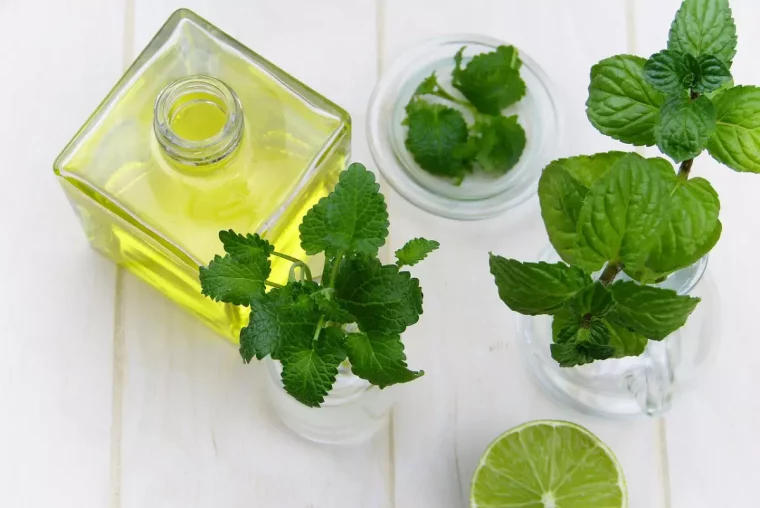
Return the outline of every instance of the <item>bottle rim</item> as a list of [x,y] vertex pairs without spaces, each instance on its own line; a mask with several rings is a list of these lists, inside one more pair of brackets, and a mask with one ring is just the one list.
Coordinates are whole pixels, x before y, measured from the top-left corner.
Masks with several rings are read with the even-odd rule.
[[[232,153],[239,145],[243,132],[244,117],[240,101],[233,89],[220,80],[208,75],[191,75],[175,80],[164,88],[158,95],[155,102],[153,124],[155,136],[161,146],[170,157],[182,163],[195,166],[211,164],[220,161]],[[187,139],[176,132],[172,127],[172,121],[181,109],[182,100],[191,94],[199,96],[193,102],[199,100],[211,103],[222,111],[226,117],[225,123],[219,131],[209,138],[198,140]]]

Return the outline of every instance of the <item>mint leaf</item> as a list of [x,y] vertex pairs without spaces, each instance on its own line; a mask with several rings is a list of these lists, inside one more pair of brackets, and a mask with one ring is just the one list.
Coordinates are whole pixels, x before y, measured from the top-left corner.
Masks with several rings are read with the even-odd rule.
[[328,240],[328,230],[327,219],[328,197],[323,197],[308,211],[299,227],[301,246],[304,251],[307,255],[315,255],[321,252],[326,252],[331,250],[331,246]]
[[312,296],[319,310],[325,317],[327,321],[344,324],[354,323],[357,319],[341,307],[335,299],[335,290],[332,288],[324,288],[312,294]]
[[452,73],[452,85],[460,91],[473,105],[479,112],[491,115],[499,115],[501,111],[520,100],[526,94],[526,86],[519,73],[519,69],[522,64],[519,58],[517,49],[512,46],[499,46],[495,51],[474,56],[463,69],[461,66],[464,47],[455,56],[455,68]]
[[310,407],[319,407],[332,387],[338,372],[338,366],[346,357],[344,332],[338,328],[329,327],[322,330],[316,343],[302,344],[292,344],[288,343],[281,359],[283,365],[282,379],[285,390],[298,401]]
[[590,121],[601,133],[630,144],[651,146],[655,144],[654,127],[658,119],[660,106],[664,101],[664,96],[650,85],[644,78],[645,59],[630,55],[618,55],[603,60],[592,67],[586,113]]
[[679,269],[689,266],[697,261],[708,252],[718,241],[722,228],[719,218],[720,204],[717,193],[706,179],[696,177],[683,182],[679,182],[672,194],[668,218],[662,227],[662,231],[648,256],[642,271],[638,273],[629,273],[631,277],[642,282],[651,283]]
[[614,358],[620,358],[630,356],[638,356],[642,354],[646,347],[648,340],[645,336],[630,330],[624,326],[607,320],[603,320],[610,332],[609,337],[609,344],[615,349]]
[[760,173],[760,88],[753,86],[737,86],[716,95],[713,100],[717,111],[717,126],[707,146],[708,150],[712,157],[736,171]]
[[573,264],[578,241],[577,234],[579,214],[589,187],[600,177],[606,173],[615,162],[625,155],[625,152],[609,152],[588,156],[580,156],[556,160],[550,163],[543,171],[538,184],[538,193],[542,216],[550,241],[563,260],[569,264]]
[[611,310],[613,305],[612,296],[609,290],[601,282],[597,281],[581,290],[570,299],[567,304],[567,309],[576,316],[581,317],[588,315],[594,318],[602,318]]
[[587,364],[597,360],[603,360],[613,357],[616,349],[610,345],[610,330],[603,321],[591,321],[586,327],[572,324],[560,330],[561,341],[550,345],[551,356],[558,362],[561,367],[570,367]]
[[[558,344],[572,344],[573,347],[556,348],[556,353],[564,363],[575,362],[575,364],[589,363],[594,360],[612,357],[636,356],[641,354],[646,346],[648,338],[631,331],[622,325],[610,321],[605,317],[615,308],[611,293],[601,282],[596,282],[577,294],[559,311],[555,314],[552,323],[553,341]],[[586,344],[579,348],[579,334],[596,333],[595,338],[592,342],[595,347],[590,347]],[[590,332],[580,332],[583,327],[588,328]]]
[[403,345],[399,335],[389,335],[354,333],[347,336],[346,346],[353,373],[369,382],[382,388],[395,384],[409,382],[423,375],[424,371],[413,371],[408,369]]
[[244,362],[249,363],[254,356],[260,360],[269,355],[274,359],[280,359],[280,348],[284,344],[308,346],[312,341],[321,312],[309,297],[318,289],[318,284],[311,282],[291,282],[283,288],[274,288],[262,297],[252,301],[248,325],[240,331],[240,352]]
[[418,86],[415,91],[413,95],[416,96],[429,94],[433,94],[439,87],[436,75],[434,71],[433,73],[422,81]]
[[667,217],[669,197],[672,186],[662,173],[664,168],[658,160],[647,160],[633,153],[619,159],[608,172],[593,184],[582,206],[578,220],[578,248],[575,263],[589,273],[599,270],[607,262],[621,262],[632,269],[640,266],[656,238],[653,234]]
[[438,249],[440,245],[437,241],[433,241],[422,238],[417,238],[410,240],[400,249],[395,252],[398,267],[407,266],[412,266],[425,259],[429,254]]
[[477,135],[477,151],[475,159],[484,171],[505,173],[517,164],[526,146],[526,135],[524,130],[518,122],[518,117],[515,115],[507,117],[501,115],[493,117],[481,118],[474,124],[474,130]]
[[467,156],[468,126],[461,112],[450,107],[439,104],[433,104],[415,98],[406,108],[407,116],[403,124],[409,127],[404,145],[422,169],[436,175],[461,179],[472,169]]
[[706,54],[715,55],[729,67],[736,53],[736,29],[728,0],[684,0],[670,28],[668,44],[668,49],[689,54],[698,57]]
[[712,103],[707,97],[701,96],[694,100],[683,96],[679,96],[668,99],[661,109],[660,120],[655,129],[655,136],[658,148],[677,162],[693,158],[703,151],[715,130],[716,122],[716,111]]
[[708,93],[719,89],[725,83],[733,79],[728,66],[715,56],[711,55],[703,55],[698,58],[699,70],[699,74],[697,79],[692,88],[699,93]]
[[242,258],[261,255],[268,256],[274,251],[274,247],[266,240],[262,238],[259,234],[250,234],[244,235],[236,233],[232,230],[220,231],[219,238],[223,244],[225,252],[234,258]]
[[222,257],[216,255],[207,267],[200,267],[199,274],[202,294],[214,300],[244,306],[250,305],[251,301],[262,296],[265,289],[265,282],[271,271],[270,262],[266,254],[262,251],[257,255],[252,255],[239,258],[234,258],[229,254]]
[[733,78],[725,82],[717,89],[713,91],[709,92],[705,94],[709,99],[713,100],[714,106],[715,104],[714,98],[719,94],[729,89],[734,88],[734,82]]
[[533,263],[525,263],[491,254],[489,263],[491,272],[495,279],[500,298],[511,309],[516,312],[528,315],[551,314],[559,310],[565,302],[582,289],[591,284],[591,279],[579,269],[560,263],[551,264],[543,262]]
[[616,306],[609,319],[653,340],[661,340],[685,324],[688,317],[699,302],[699,298],[678,295],[675,291],[649,286],[642,286],[630,281],[620,281],[615,283],[610,287]]
[[655,89],[666,94],[676,94],[688,89],[691,87],[695,80],[695,75],[689,64],[692,60],[696,65],[696,61],[692,56],[690,60],[686,59],[684,54],[678,52],[667,50],[663,50],[651,56],[646,62],[644,66],[644,75],[647,82]]
[[318,202],[305,216],[300,228],[302,246],[307,254],[315,254],[322,251],[338,251],[373,255],[377,254],[379,247],[383,245],[388,234],[388,216],[386,203],[373,174],[360,164],[354,163],[340,174],[339,181],[332,193]]
[[335,296],[340,306],[355,317],[360,329],[365,333],[392,334],[400,334],[409,326],[417,322],[422,311],[422,294],[418,279],[412,278],[408,272],[402,271],[395,265],[382,265],[377,258],[354,258],[344,260],[339,267],[335,284]]

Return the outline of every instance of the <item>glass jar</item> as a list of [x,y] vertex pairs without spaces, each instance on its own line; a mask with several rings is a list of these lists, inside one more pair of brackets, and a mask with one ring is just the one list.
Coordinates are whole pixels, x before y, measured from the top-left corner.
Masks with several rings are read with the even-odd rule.
[[[560,401],[588,414],[616,418],[628,418],[640,416],[660,416],[666,413],[679,393],[688,388],[701,376],[709,365],[710,354],[718,338],[719,322],[718,294],[714,283],[707,270],[707,256],[693,265],[674,273],[657,286],[674,290],[682,295],[698,296],[702,299],[684,326],[661,341],[650,340],[643,354],[639,356],[605,360],[570,368],[560,367],[550,354],[552,316],[518,316],[518,338],[530,369],[543,388]],[[560,261],[558,254],[550,246],[541,257],[541,261],[552,262]],[[630,280],[622,272],[616,280]]]
[[368,440],[386,424],[394,401],[393,387],[381,389],[360,378],[352,373],[347,361],[339,367],[337,377],[332,389],[320,407],[314,408],[302,404],[286,392],[281,381],[282,366],[280,362],[267,357],[264,361],[267,369],[267,392],[274,411],[285,425],[298,435],[308,440],[325,444],[357,444]]
[[[559,110],[551,81],[539,65],[524,51],[518,51],[523,64],[519,71],[526,84],[527,93],[521,100],[504,111],[505,115],[517,115],[526,133],[527,144],[518,164],[503,175],[492,175],[477,171],[466,177],[460,185],[428,173],[415,162],[405,146],[407,128],[401,124],[406,116],[405,108],[418,85],[433,72],[437,74],[439,84],[453,95],[463,98],[451,85],[451,72],[454,68],[454,55],[465,45],[464,63],[478,53],[489,52],[506,43],[494,38],[475,35],[454,35],[434,39],[402,53],[402,57],[393,64],[378,83],[370,100],[367,121],[370,148],[374,161],[383,175],[399,194],[415,205],[434,214],[454,219],[473,220],[492,217],[520,204],[536,194],[537,182],[543,168],[550,161],[559,142]],[[473,121],[473,114],[462,106],[446,103],[452,107],[459,109],[468,121]]]
[[[92,246],[148,282],[234,342],[247,314],[246,308],[217,303],[201,295],[197,269],[223,251],[218,232],[230,228],[241,234],[258,232],[277,245],[278,251],[302,259],[298,228],[304,214],[334,187],[350,153],[350,117],[346,112],[190,11],[180,10],[173,14],[54,163],[54,170],[77,214]],[[273,260],[271,280],[286,282],[290,263],[279,258]]]

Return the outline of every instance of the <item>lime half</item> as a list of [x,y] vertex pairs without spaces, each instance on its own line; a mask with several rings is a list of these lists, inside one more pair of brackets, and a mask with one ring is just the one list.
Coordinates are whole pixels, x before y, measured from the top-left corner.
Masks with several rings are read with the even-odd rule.
[[582,427],[568,422],[543,420],[530,422],[510,430],[499,437],[488,447],[475,472],[472,484],[470,502],[472,508],[626,508],[628,503],[625,479],[620,465],[611,450],[594,435]]

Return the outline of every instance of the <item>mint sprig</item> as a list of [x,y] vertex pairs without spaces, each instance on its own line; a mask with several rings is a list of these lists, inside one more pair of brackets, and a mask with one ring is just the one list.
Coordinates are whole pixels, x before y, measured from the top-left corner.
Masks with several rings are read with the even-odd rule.
[[[493,51],[474,56],[464,66],[463,47],[454,57],[455,67],[451,74],[451,84],[455,90],[450,92],[440,84],[434,72],[419,84],[406,107],[407,115],[403,123],[408,129],[404,145],[420,167],[434,175],[450,178],[457,186],[477,167],[488,173],[503,174],[516,166],[526,146],[526,134],[516,115],[506,116],[501,112],[522,99],[526,93],[526,86],[519,73],[522,63],[514,46],[500,46]],[[465,114],[472,119],[468,124]],[[455,96],[457,90],[463,98]]]
[[[325,254],[325,264],[320,278],[313,278],[306,264],[295,258],[276,251],[274,246],[257,234],[242,235],[230,230],[218,234],[227,255],[217,256],[205,267],[200,267],[200,278],[203,294],[214,300],[251,307],[249,322],[240,332],[240,353],[246,364],[255,358],[260,360],[268,356],[283,363],[282,379],[285,390],[304,405],[318,407],[330,391],[342,363],[347,359],[354,373],[381,388],[415,379],[424,373],[408,370],[400,335],[407,327],[417,322],[422,312],[422,292],[419,281],[400,267],[417,263],[438,247],[438,243],[421,238],[413,240],[399,250],[398,264],[383,265],[376,255],[388,236],[389,223],[386,203],[373,174],[360,164],[351,164],[341,175],[335,189],[307,212],[300,226],[301,246],[307,254]],[[303,270],[302,280],[291,279],[284,285],[269,280],[271,255],[287,259]],[[359,330],[346,333],[347,325],[354,325]]]
[[[543,170],[538,189],[542,216],[550,240],[563,263],[524,263],[491,255],[491,270],[501,298],[512,310],[529,315],[546,314],[553,315],[551,355],[561,366],[568,367],[605,359],[641,355],[649,340],[662,340],[682,327],[700,300],[656,286],[676,271],[694,264],[715,246],[722,232],[719,196],[706,178],[689,178],[696,158],[706,149],[713,158],[737,171],[760,173],[760,87],[734,85],[730,70],[736,51],[736,29],[727,0],[684,0],[671,26],[667,48],[646,59],[631,54],[608,57],[592,67],[587,106],[588,119],[601,133],[632,145],[655,145],[679,167],[662,158],[645,158],[633,153],[613,152],[555,160]],[[633,280],[617,280],[622,273]]]

